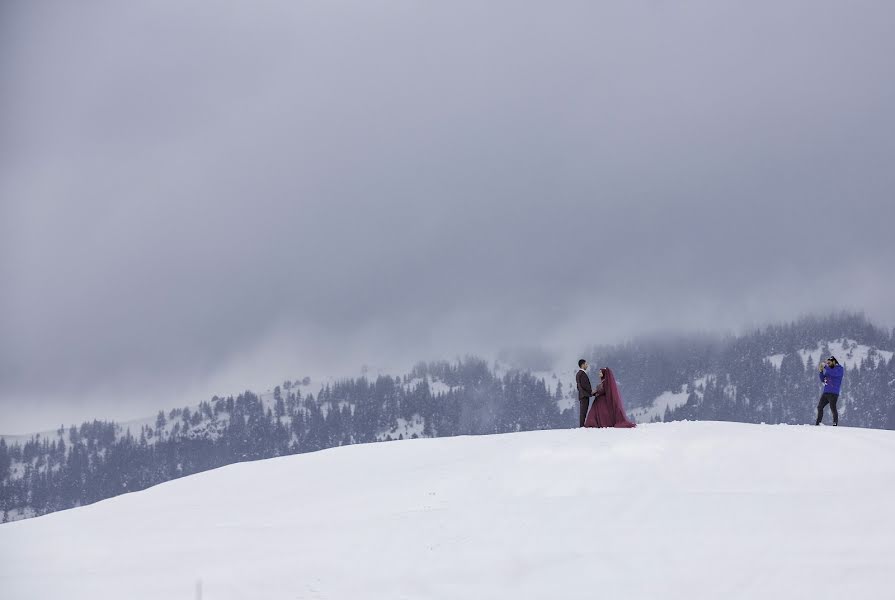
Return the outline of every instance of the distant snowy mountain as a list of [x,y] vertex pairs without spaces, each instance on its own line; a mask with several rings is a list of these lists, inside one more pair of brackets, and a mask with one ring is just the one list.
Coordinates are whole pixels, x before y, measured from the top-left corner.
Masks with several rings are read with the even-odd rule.
[[[764,357],[779,373],[785,356],[797,356],[807,371],[811,371],[830,355],[834,355],[845,367],[847,372],[860,371],[865,368],[878,369],[881,365],[884,369],[891,361],[895,352],[864,344],[852,339],[843,338],[819,343],[809,348],[801,348],[789,353],[778,353]],[[690,399],[690,394],[694,394],[697,402],[702,402],[707,384],[718,381],[719,373],[709,373],[680,386],[677,391],[671,390],[665,391],[645,406],[634,408],[632,414],[638,422],[647,422],[662,421],[666,415],[673,415],[675,410],[685,406]],[[729,397],[735,396],[738,388],[735,384],[725,385],[724,393]],[[846,388],[842,405],[846,412],[850,394]],[[805,402],[806,412],[811,410],[810,402]]]
[[748,334],[721,339],[702,337],[636,341],[619,346],[594,348],[589,355],[591,364],[613,366],[627,404],[638,421],[665,421],[685,419],[698,419],[797,424],[813,421],[820,385],[817,370],[820,359],[833,354],[846,366],[846,373],[839,405],[849,424],[865,427],[895,428],[895,336],[889,331],[876,327],[860,315],[842,314],[824,318],[810,317],[791,324],[771,326]]
[[[287,381],[262,393],[210,398],[195,405],[159,411],[156,415],[124,423],[93,421],[33,436],[0,439],[0,520],[15,520],[84,504],[235,462],[313,451],[336,446],[389,440],[575,427],[577,419],[574,358],[561,365],[532,364],[533,371],[471,357],[462,360],[420,363],[404,374],[368,368],[358,377]],[[740,336],[634,340],[626,344],[596,347],[582,353],[595,367],[612,366],[630,416],[640,423],[682,420],[717,420],[759,423],[813,424],[820,387],[816,369],[819,360],[833,352],[847,368],[839,404],[842,425],[895,429],[895,337],[858,315],[841,315],[770,327]]]
[[75,600],[186,598],[311,598],[335,600],[546,598],[706,599],[741,598],[834,600],[889,597],[895,553],[895,521],[889,517],[895,488],[895,432],[850,428],[771,426],[710,422],[643,425],[633,430],[559,430],[365,444],[224,467],[88,506],[0,526],[0,577],[4,600],[55,598]]

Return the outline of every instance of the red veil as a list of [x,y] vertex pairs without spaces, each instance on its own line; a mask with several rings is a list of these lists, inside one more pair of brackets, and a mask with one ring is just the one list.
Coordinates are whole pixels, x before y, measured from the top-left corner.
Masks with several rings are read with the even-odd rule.
[[603,368],[604,378],[602,384],[603,392],[595,398],[585,420],[585,427],[604,427],[631,428],[637,426],[626,417],[614,374],[610,368]]

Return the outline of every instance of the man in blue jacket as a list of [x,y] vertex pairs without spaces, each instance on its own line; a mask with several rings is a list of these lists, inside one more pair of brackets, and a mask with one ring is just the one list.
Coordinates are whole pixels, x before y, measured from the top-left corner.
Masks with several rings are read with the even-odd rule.
[[817,407],[817,414],[816,425],[820,425],[823,418],[824,409],[827,404],[830,404],[834,426],[838,426],[838,416],[837,403],[844,374],[844,367],[839,364],[835,356],[831,356],[826,360],[826,364],[821,364],[819,368],[819,378],[824,385],[823,392]]

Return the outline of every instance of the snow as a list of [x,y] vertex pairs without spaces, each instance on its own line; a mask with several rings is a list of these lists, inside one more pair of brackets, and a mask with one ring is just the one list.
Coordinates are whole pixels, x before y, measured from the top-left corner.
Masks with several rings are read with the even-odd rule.
[[[559,380],[556,369],[553,370],[539,371],[538,370],[530,371],[531,376],[536,379],[543,379],[547,388],[551,392],[555,391],[556,385]],[[567,368],[567,371],[571,372],[571,378],[574,382],[574,372]]]
[[[893,352],[884,350],[861,344],[851,339],[842,339],[827,343],[829,352],[836,357],[838,361],[848,369],[856,368],[866,361],[871,360],[877,365],[881,359],[888,361],[892,360]],[[799,354],[805,364],[812,367],[816,367],[822,358],[827,358],[823,355],[823,348],[820,344],[817,348],[799,350]]]
[[[353,416],[355,409],[355,405],[343,400],[336,403],[337,410],[341,411],[347,408]],[[333,402],[324,402],[319,404],[319,408],[323,417],[326,418],[333,407]],[[285,417],[282,419],[285,421]]]
[[[846,369],[857,368],[867,361],[871,361],[877,366],[881,360],[890,361],[895,353],[890,351],[859,343],[855,340],[844,338],[826,343],[829,353],[824,353],[824,344],[819,344],[815,347],[802,349],[797,352],[803,363],[810,367],[815,367],[830,354],[834,355]],[[779,353],[765,357],[776,369],[780,370],[785,353]]]
[[[687,401],[689,397],[687,383],[681,387],[679,392],[669,391],[664,392],[649,405],[631,410],[630,414],[637,423],[646,423],[651,421],[655,418],[663,418],[667,408],[674,409],[684,405]],[[690,389],[701,399],[704,395],[705,387],[710,377],[714,378],[714,375],[706,375],[694,380],[690,384]]]
[[436,379],[429,375],[427,378],[417,377],[409,380],[404,384],[403,384],[405,391],[411,392],[417,388],[421,384],[425,381],[428,383],[430,395],[434,396],[451,391],[452,387],[440,380]]
[[[11,445],[15,444],[22,445],[37,437],[51,441],[58,439],[58,434],[57,430],[46,430],[38,432],[26,434],[4,434],[0,435],[0,438],[4,439],[7,445]],[[68,441],[68,428],[66,427],[64,438],[67,443]]]
[[555,394],[557,381],[562,381],[564,394],[562,398],[557,399],[556,403],[558,410],[563,411],[569,409],[576,411],[578,410],[578,397],[576,377],[578,369],[571,369],[559,370],[560,375],[554,379],[547,379],[548,391]]
[[384,440],[389,437],[393,440],[398,440],[400,435],[404,437],[401,439],[408,439],[415,435],[419,437],[423,435],[425,424],[424,420],[420,415],[416,414],[409,421],[403,418],[398,418],[396,425],[389,430],[379,434],[378,439]]
[[10,470],[9,475],[10,480],[22,479],[25,471],[25,466],[26,466],[24,461],[12,461],[10,465]]
[[657,417],[661,419],[664,415],[667,408],[674,409],[683,405],[687,402],[689,395],[686,390],[687,386],[686,384],[682,387],[680,392],[665,392],[655,399],[650,406],[636,409],[630,411],[631,415],[636,422],[641,423],[650,422],[653,418]]
[[430,392],[431,396],[436,396],[451,391],[452,387],[439,380],[435,380],[430,378],[429,382]]
[[22,519],[26,519],[35,518],[36,512],[32,507],[27,507],[23,509],[17,508],[11,509],[7,511],[7,517],[8,521],[13,521]]
[[[349,379],[364,377],[373,382],[380,376],[388,375],[393,377],[399,373],[410,372],[412,365],[396,363],[379,365],[365,365],[335,370],[327,373],[307,372],[291,381],[291,389],[287,391],[283,385],[279,383],[284,398],[290,393],[300,392],[304,399],[311,393],[316,397],[321,389]],[[121,428],[120,435],[130,426],[133,435],[138,436],[142,426],[155,427],[158,410],[149,415],[121,419],[112,414],[86,414],[73,424],[79,426],[83,422],[89,422],[95,419],[116,422]],[[51,440],[58,439],[56,428],[33,433],[15,434],[0,432],[0,438],[5,439],[8,444],[18,443],[22,445],[38,434]],[[172,409],[188,408],[193,412],[199,409],[200,402],[204,400],[214,404],[211,399],[214,395],[210,394],[193,404],[188,404],[159,406],[167,416]],[[275,402],[273,395],[273,388],[268,388],[262,392],[252,388],[261,400],[265,407],[273,409]],[[229,396],[235,397],[244,392],[245,388],[225,392],[217,391],[215,395],[223,399]],[[68,428],[72,423],[66,423],[63,438],[68,441]],[[170,434],[173,424],[170,420],[165,433]],[[310,380],[308,386],[301,383],[305,376]]]
[[403,384],[404,389],[409,392],[415,389],[425,380],[420,377],[416,377],[409,380]]
[[716,379],[716,375],[709,374],[697,379],[692,382],[693,388],[694,393],[701,399],[704,397],[705,389],[710,379],[713,381]]
[[73,600],[193,598],[200,581],[205,599],[272,598],[345,600],[545,598],[707,599],[742,598],[834,600],[889,597],[895,553],[895,519],[890,518],[895,484],[895,432],[840,427],[772,426],[709,422],[646,424],[632,430],[569,429],[486,436],[425,439],[352,446],[225,467],[91,505],[0,526],[0,578],[4,600],[59,598]]
[[783,359],[786,355],[784,352],[779,354],[774,354],[765,358],[773,365],[775,369],[779,370],[781,367]]

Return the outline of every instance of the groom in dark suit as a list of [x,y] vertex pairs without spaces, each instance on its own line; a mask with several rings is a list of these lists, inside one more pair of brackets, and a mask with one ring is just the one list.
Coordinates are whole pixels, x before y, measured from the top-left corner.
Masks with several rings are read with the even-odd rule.
[[576,375],[576,379],[580,411],[579,414],[579,427],[583,427],[585,422],[586,417],[588,410],[590,398],[595,395],[589,378],[587,374],[588,364],[584,358],[578,361],[579,370]]

